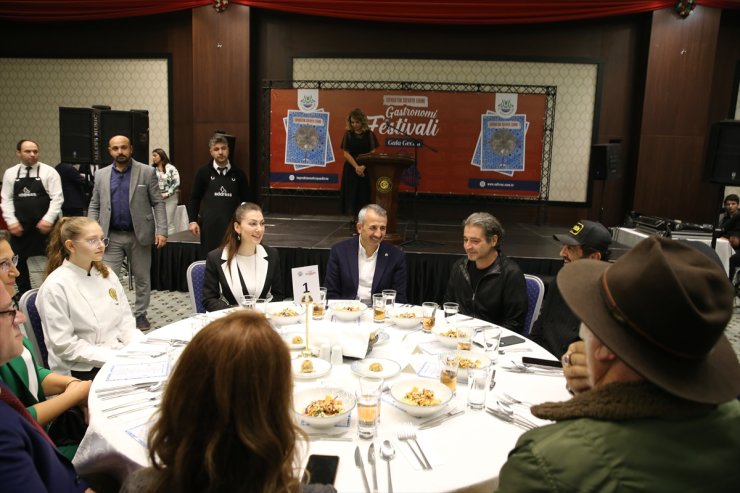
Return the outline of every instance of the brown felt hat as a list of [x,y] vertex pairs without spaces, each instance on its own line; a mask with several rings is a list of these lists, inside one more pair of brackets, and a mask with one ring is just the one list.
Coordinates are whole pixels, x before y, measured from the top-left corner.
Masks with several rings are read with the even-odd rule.
[[585,259],[566,265],[557,276],[558,286],[567,304],[591,331],[624,362],[648,380],[674,395],[697,402],[717,404],[733,399],[740,394],[740,366],[736,355],[723,332],[731,316],[734,292],[725,272],[711,260],[685,243],[659,237],[648,237],[613,264],[595,260]]

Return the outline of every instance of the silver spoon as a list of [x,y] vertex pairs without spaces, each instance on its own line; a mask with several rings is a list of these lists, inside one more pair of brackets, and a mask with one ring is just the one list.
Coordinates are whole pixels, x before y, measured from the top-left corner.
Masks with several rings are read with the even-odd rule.
[[395,454],[395,450],[393,446],[389,440],[384,440],[380,448],[380,452],[381,458],[387,462],[388,480],[388,492],[393,493],[393,489],[392,485],[391,474],[390,461],[394,458]]

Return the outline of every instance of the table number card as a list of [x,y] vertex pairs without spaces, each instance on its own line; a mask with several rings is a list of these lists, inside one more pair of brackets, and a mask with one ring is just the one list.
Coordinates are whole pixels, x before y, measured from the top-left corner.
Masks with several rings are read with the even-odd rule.
[[314,302],[320,300],[320,286],[318,266],[316,265],[312,265],[310,266],[291,268],[292,276],[293,296],[295,301],[299,303],[304,292],[309,291]]

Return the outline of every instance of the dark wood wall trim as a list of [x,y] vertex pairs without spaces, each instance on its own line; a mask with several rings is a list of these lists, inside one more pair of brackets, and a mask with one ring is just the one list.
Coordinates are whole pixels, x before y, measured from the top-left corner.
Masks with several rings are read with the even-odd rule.
[[644,213],[702,223],[711,223],[713,219],[716,187],[703,181],[705,140],[712,97],[711,91],[721,12],[717,9],[699,7],[687,18],[681,19],[670,9],[655,11],[653,17],[646,78],[635,196],[635,208]]

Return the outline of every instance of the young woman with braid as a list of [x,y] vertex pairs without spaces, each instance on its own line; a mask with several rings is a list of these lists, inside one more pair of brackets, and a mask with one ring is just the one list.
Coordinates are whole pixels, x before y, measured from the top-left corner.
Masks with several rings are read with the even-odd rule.
[[51,235],[48,247],[47,277],[39,290],[36,303],[41,319],[49,355],[49,363],[52,370],[62,374],[70,374],[76,378],[91,380],[116,351],[131,342],[143,338],[135,323],[128,301],[118,277],[101,261],[108,241],[97,222],[87,217],[67,217],[58,221]]

